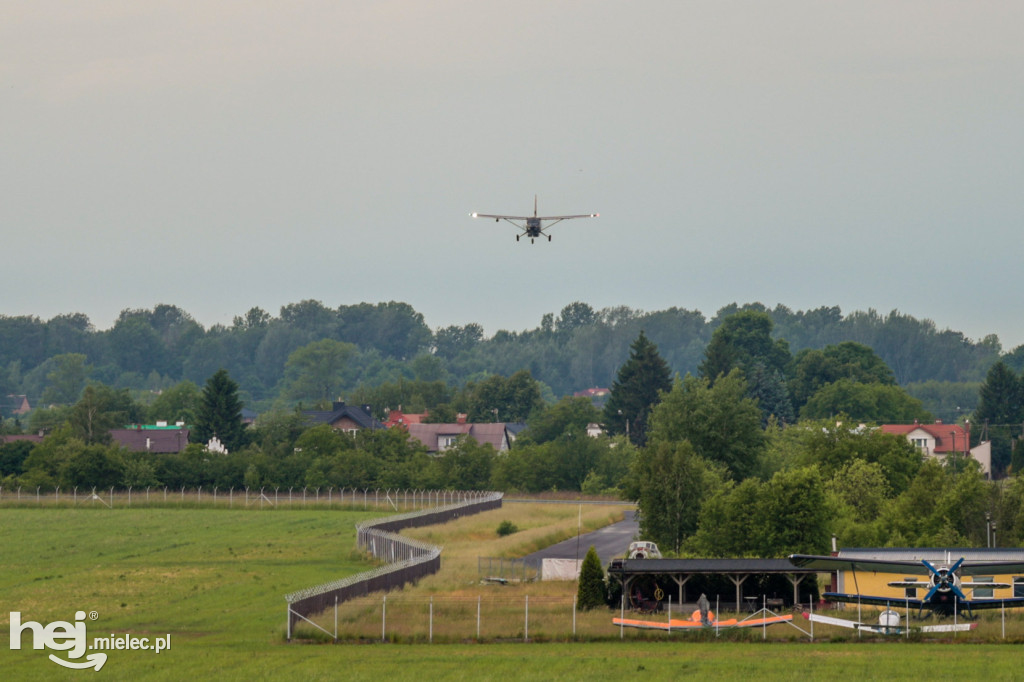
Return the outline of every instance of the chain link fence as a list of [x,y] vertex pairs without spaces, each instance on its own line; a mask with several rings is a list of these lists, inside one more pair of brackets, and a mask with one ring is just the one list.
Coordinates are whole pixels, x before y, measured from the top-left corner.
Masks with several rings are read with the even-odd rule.
[[284,596],[288,604],[287,617],[287,638],[291,640],[294,627],[301,620],[328,634],[332,634],[310,617],[334,607],[337,614],[337,605],[379,591],[386,592],[440,571],[440,547],[403,537],[396,533],[401,529],[443,523],[460,517],[502,507],[502,493],[486,492],[461,492],[459,501],[437,507],[364,522],[357,524],[357,545],[377,558],[389,562],[387,565],[348,577],[301,590]]
[[32,488],[0,486],[0,507],[88,507],[105,508],[162,507],[201,507],[267,509],[338,508],[402,512],[455,504],[477,493],[449,490],[405,489],[372,489],[337,487],[273,487],[251,488],[218,487],[178,488],[159,486],[118,488],[74,487],[44,490],[42,486]]

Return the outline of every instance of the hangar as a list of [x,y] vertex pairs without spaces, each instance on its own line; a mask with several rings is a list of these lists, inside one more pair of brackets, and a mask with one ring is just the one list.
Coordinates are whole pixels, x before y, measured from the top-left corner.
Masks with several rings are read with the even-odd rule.
[[676,603],[686,603],[693,600],[687,599],[686,585],[691,578],[698,575],[727,577],[735,587],[735,599],[733,603],[736,611],[760,606],[761,595],[743,595],[743,584],[753,576],[783,575],[788,579],[793,589],[791,601],[777,597],[768,600],[768,606],[781,607],[786,602],[793,604],[805,601],[818,592],[807,589],[801,599],[800,584],[809,576],[813,576],[820,572],[797,567],[787,559],[724,559],[616,559],[611,562],[608,569],[609,576],[616,576],[623,586],[623,593],[629,594],[630,587],[638,578],[646,576],[658,576],[670,579],[677,585],[678,591]]

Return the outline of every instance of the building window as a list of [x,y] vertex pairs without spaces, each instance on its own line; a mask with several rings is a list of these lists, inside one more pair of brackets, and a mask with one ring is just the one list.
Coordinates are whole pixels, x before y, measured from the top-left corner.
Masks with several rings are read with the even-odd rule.
[[[910,599],[917,599],[917,588],[913,587],[906,587],[905,590],[905,598]],[[910,577],[904,577],[903,580],[909,582],[915,582],[919,578],[912,576]]]
[[928,451],[928,440],[925,438],[916,438],[912,440],[913,444],[917,447],[923,450]]
[[[972,590],[974,599],[989,599],[993,598],[993,588],[976,588]],[[994,576],[974,576],[973,579],[976,582],[994,582]]]
[[1013,579],[1013,597],[1024,597],[1024,576],[1015,576]]
[[455,445],[460,435],[440,435],[438,438],[438,450],[443,451]]

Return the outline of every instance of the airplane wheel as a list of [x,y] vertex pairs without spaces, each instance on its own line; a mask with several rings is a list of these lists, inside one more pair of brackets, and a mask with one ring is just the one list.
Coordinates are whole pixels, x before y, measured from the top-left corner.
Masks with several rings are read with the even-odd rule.
[[548,239],[549,243],[551,241],[551,237],[549,234]]
[[518,235],[517,234],[516,239],[517,242],[520,241],[520,236]]
[[535,243],[535,241],[532,237],[531,240],[531,244]]

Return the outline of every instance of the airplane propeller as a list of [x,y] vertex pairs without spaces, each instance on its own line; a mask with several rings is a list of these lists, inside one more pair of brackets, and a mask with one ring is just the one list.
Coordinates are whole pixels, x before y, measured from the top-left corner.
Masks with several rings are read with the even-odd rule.
[[968,601],[966,596],[958,586],[956,580],[956,572],[960,567],[965,558],[960,558],[954,565],[948,568],[938,569],[926,560],[922,559],[922,563],[930,572],[933,585],[924,598],[924,602],[928,602],[936,592],[947,592],[952,591],[960,601]]

